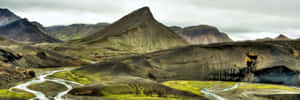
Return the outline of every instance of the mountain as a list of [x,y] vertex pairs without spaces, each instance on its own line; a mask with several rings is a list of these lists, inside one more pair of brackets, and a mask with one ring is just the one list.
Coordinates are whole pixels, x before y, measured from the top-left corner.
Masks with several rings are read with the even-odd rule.
[[7,9],[1,9],[0,7],[0,26],[5,25],[10,23],[21,19],[21,18],[13,13]]
[[282,34],[279,35],[279,36],[274,39],[277,40],[288,40],[290,39],[286,36]]
[[41,42],[48,42],[52,43],[57,42],[61,42],[61,41],[52,37],[47,35],[44,30],[44,29],[41,24],[40,24],[36,22],[30,22],[26,19],[21,19],[16,21],[0,27],[0,36],[7,37],[7,38],[19,41],[27,41],[40,43]]
[[73,42],[77,43],[76,42],[83,44],[94,45],[98,45],[103,47],[112,48],[119,50],[128,50],[128,49],[139,52],[146,52],[174,47],[186,45],[187,43],[184,39],[177,34],[172,31],[167,27],[155,20],[149,8],[148,7],[144,7],[144,8],[139,9],[122,18],[116,22],[104,29],[100,31],[81,39]]
[[108,59],[112,57],[119,57],[135,55],[165,49],[174,48],[182,46],[188,45],[188,42],[179,35],[174,32],[167,27],[155,20],[149,8],[148,7],[144,7],[133,12],[129,14],[117,21],[103,29],[95,33],[83,38],[69,41],[63,44],[49,45],[37,45],[42,48],[46,48],[50,50],[54,50],[62,54],[88,59],[86,60],[100,61]]
[[174,26],[170,28],[177,33],[178,33],[186,39],[189,43],[194,44],[208,44],[212,43],[227,42],[231,42],[232,40],[225,33],[221,32],[215,27],[207,25],[200,25],[198,26],[194,26],[186,27],[182,29],[182,28]]
[[76,39],[79,39],[85,37],[101,30],[110,25],[107,23],[98,23],[96,24],[74,24],[66,26],[61,25],[57,26],[54,26],[46,27],[46,30],[47,34],[58,39],[65,41]]

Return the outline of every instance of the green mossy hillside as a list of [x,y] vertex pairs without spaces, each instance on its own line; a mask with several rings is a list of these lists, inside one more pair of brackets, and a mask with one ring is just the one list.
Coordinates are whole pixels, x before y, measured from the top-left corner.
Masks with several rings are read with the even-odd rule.
[[23,91],[22,90],[18,90],[14,89],[15,90],[12,90],[16,92],[9,91],[9,89],[0,89],[0,98],[1,100],[4,99],[4,100],[7,99],[19,99],[24,100],[22,99],[26,100],[34,97],[35,96],[31,94]]
[[81,72],[81,71],[66,71],[62,72],[59,72],[49,76],[49,77],[53,77],[63,79],[68,80],[79,83],[84,84],[88,84],[94,82],[108,81],[111,80],[112,77],[111,76],[96,74],[98,75],[93,75]]

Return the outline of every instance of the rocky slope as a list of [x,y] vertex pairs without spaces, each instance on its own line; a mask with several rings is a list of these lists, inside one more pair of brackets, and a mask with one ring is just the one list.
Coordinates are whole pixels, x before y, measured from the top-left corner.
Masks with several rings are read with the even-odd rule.
[[20,41],[38,42],[36,43],[44,42],[48,42],[52,43],[57,42],[61,42],[61,41],[52,37],[47,35],[43,29],[43,28],[39,23],[35,22],[30,22],[26,19],[22,19],[0,27],[0,36],[15,40]]
[[87,36],[99,31],[103,29],[109,25],[108,23],[99,23],[95,24],[75,24],[64,26],[63,25],[57,26],[46,27],[46,30],[47,34],[58,39],[65,41],[67,41],[75,39],[79,39]]
[[4,9],[0,8],[0,26],[2,26],[10,23],[21,19],[21,18],[13,13],[7,9]]
[[208,44],[212,43],[227,42],[231,42],[232,40],[226,34],[226,33],[221,32],[215,27],[207,25],[201,25],[197,26],[193,26],[182,28],[175,26],[169,28],[171,29],[185,38],[189,43],[194,44]]

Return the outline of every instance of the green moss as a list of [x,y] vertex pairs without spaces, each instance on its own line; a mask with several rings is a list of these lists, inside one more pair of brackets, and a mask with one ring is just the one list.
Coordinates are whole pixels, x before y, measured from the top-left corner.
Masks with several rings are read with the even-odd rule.
[[[166,81],[168,82],[163,82],[162,84],[169,87],[180,90],[187,91],[194,93],[200,96],[204,94],[199,91],[204,88],[222,89],[228,88],[233,86],[239,82],[230,82],[212,81]],[[300,90],[291,87],[279,85],[263,84],[245,83],[240,83],[240,86],[236,89],[234,90],[251,90],[256,89],[254,90],[265,89],[276,89],[289,91],[296,92],[300,92]]]
[[52,75],[49,77],[53,77],[63,79],[72,81],[77,82],[83,84],[87,84],[92,82],[87,78],[81,75],[75,74],[74,74],[70,71],[65,71],[63,72],[59,72]]
[[[48,77],[53,77],[63,79],[72,81],[77,82],[83,84],[88,84],[94,82],[98,82],[111,80],[112,78],[112,77],[107,75],[97,74],[94,75],[86,73],[79,71],[73,72],[75,71],[66,71],[62,72],[59,72],[54,74]],[[95,78],[96,77],[98,78]]]
[[12,98],[27,99],[32,98],[35,96],[33,94],[25,92],[21,90],[17,90],[15,89],[13,90],[18,92],[12,92],[7,89],[0,89],[0,98]]
[[[218,84],[220,84],[222,86],[223,87],[231,86],[234,83],[225,83],[221,82],[222,81],[168,81],[161,84],[163,84],[163,85],[173,88],[180,90],[192,92],[192,93],[202,96],[203,94],[204,93],[200,92],[201,89],[206,88],[213,87]],[[221,84],[219,83],[222,83],[224,84]]]
[[110,99],[117,100],[181,100],[183,99],[175,98],[170,98],[172,97],[165,98],[154,96],[145,96],[135,95],[130,94],[126,95],[114,95],[104,96]]

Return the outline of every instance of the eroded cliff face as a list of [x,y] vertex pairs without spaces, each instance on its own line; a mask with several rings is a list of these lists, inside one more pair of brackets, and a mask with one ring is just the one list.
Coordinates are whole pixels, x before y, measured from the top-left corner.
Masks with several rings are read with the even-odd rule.
[[[300,44],[298,41],[271,41],[269,42],[249,42],[227,43],[215,44],[203,46],[203,45],[185,47],[155,52],[143,55],[144,56],[136,56],[123,59],[114,59],[110,61],[84,67],[78,70],[88,72],[91,74],[106,72],[110,72],[114,75],[125,74],[148,78],[159,81],[172,80],[211,80],[234,81],[244,81],[268,83],[274,83],[292,85],[297,85],[299,80],[298,76],[299,66],[299,59],[298,55]],[[250,58],[250,61],[255,60],[254,69],[253,67],[249,73],[249,66],[248,62]],[[249,57],[249,53],[255,54]]]
[[299,81],[298,79],[299,79],[298,75],[299,73],[298,71],[294,71],[290,69],[285,66],[275,66],[271,68],[268,68],[256,71],[254,74],[253,78],[255,78],[251,81],[255,82],[264,83],[282,84],[291,85],[297,85]]

